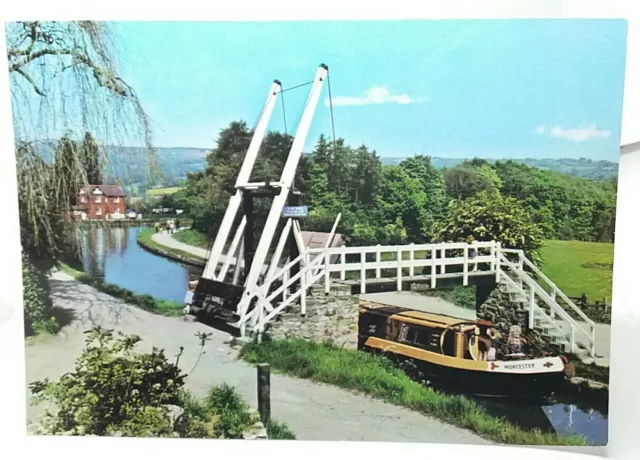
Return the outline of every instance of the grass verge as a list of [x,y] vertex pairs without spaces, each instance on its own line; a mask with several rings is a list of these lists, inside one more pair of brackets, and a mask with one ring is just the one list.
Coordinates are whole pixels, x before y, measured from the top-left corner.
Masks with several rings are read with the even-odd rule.
[[[190,421],[190,430],[199,437],[234,439],[242,439],[243,430],[260,420],[259,415],[253,412],[235,389],[227,384],[221,384],[211,388],[205,397],[201,399],[195,398],[191,393],[184,391],[181,397],[180,405],[185,411]],[[286,424],[272,420],[266,427],[268,438],[272,440],[292,440],[296,439],[295,435]]]
[[267,362],[275,371],[360,392],[393,404],[409,408],[459,427],[470,430],[485,438],[499,443],[515,445],[563,445],[586,446],[588,442],[581,436],[559,436],[554,433],[547,433],[537,430],[524,430],[503,419],[489,415],[485,409],[466,397],[445,395],[412,380],[400,369],[394,366],[389,360],[353,350],[342,349],[323,344],[318,344],[301,340],[277,340],[263,343],[259,345],[254,343],[248,344],[241,350],[240,356],[249,363]]
[[82,283],[89,285],[104,293],[124,300],[128,303],[150,312],[166,316],[178,316],[182,315],[182,309],[183,305],[172,301],[164,300],[155,298],[149,295],[140,295],[111,283],[105,283],[102,279],[91,276],[84,272],[77,270],[62,262],[58,263],[62,271],[66,273]]
[[[194,254],[184,251],[159,244],[153,240],[154,228],[147,228],[139,232],[137,239],[138,243],[140,244],[145,248],[155,253],[175,260],[193,264],[196,265],[205,265],[205,259]],[[179,231],[176,235],[180,233]]]
[[569,296],[578,297],[585,293],[590,302],[599,301],[605,298],[611,301],[612,285],[613,244],[605,243],[594,243],[575,241],[546,241],[541,254],[543,259],[542,270],[555,284]]
[[185,187],[181,187],[178,186],[174,187],[168,187],[162,188],[148,189],[145,193],[149,196],[154,196],[171,195],[176,193],[184,188]]
[[185,244],[205,249],[209,249],[212,243],[206,235],[199,231],[194,229],[188,229],[177,232],[173,236],[173,238]]

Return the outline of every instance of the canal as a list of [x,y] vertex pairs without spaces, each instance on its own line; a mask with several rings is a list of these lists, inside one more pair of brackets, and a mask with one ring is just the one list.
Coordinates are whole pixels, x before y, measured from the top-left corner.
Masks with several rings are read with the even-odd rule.
[[147,294],[157,298],[183,303],[189,279],[195,279],[202,273],[199,269],[174,262],[146,251],[137,244],[137,235],[146,227],[119,227],[98,226],[89,228],[77,226],[75,240],[77,247],[77,258],[85,272],[138,294]]
[[[140,294],[147,294],[162,299],[178,302],[183,302],[188,279],[196,279],[202,273],[200,269],[177,263],[146,251],[137,244],[137,236],[144,227],[130,227],[122,228],[105,226],[87,228],[77,227],[75,239],[78,247],[78,258],[85,272],[101,277],[106,281]],[[590,444],[599,446],[606,445],[608,438],[608,420],[606,408],[600,407],[600,412],[583,400],[578,403],[560,398],[546,406],[525,406],[480,402],[489,412],[497,416],[504,417],[524,428],[554,431],[562,435],[580,434],[584,436]]]

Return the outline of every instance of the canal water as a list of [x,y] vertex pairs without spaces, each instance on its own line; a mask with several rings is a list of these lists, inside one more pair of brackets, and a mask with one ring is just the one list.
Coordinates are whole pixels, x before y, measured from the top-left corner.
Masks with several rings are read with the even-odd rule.
[[76,228],[76,239],[78,258],[85,272],[138,294],[147,294],[157,298],[183,303],[189,279],[195,279],[202,271],[196,268],[180,264],[148,252],[137,244],[137,236],[145,227],[131,227],[121,228],[103,226],[105,227]]
[[[76,239],[79,249],[79,259],[85,272],[102,277],[106,281],[140,294],[147,294],[159,298],[183,303],[186,287],[189,279],[196,279],[202,273],[200,269],[180,264],[148,252],[137,244],[137,236],[144,227],[130,227],[124,228],[106,227],[77,228]],[[590,444],[599,446],[606,445],[608,438],[608,422],[605,409],[601,412],[580,401],[580,407],[572,402],[559,400],[548,406],[530,406],[506,405],[494,403],[483,403],[489,412],[497,416],[504,417],[524,428],[537,428],[544,431],[554,431],[562,435],[580,434],[584,436]]]

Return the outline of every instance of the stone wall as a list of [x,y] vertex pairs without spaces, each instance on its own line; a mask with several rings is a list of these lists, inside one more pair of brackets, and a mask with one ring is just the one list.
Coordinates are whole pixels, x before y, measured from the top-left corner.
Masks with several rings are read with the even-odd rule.
[[560,352],[559,348],[551,343],[549,337],[543,335],[539,329],[528,330],[529,318],[529,313],[522,303],[512,300],[510,294],[500,285],[493,289],[484,302],[477,308],[476,313],[478,319],[486,319],[493,323],[493,327],[503,335],[503,339],[505,342],[513,319],[517,319],[518,323],[521,327],[526,337],[532,340],[534,346],[549,352]]
[[303,318],[300,312],[300,305],[295,305],[289,308],[286,313],[279,315],[276,321],[269,326],[267,333],[272,339],[299,338],[318,342],[327,342],[336,346],[355,349],[357,345],[357,329],[359,296],[350,294],[350,289],[332,288],[332,292],[326,296],[321,286],[313,286],[307,296],[306,314]]

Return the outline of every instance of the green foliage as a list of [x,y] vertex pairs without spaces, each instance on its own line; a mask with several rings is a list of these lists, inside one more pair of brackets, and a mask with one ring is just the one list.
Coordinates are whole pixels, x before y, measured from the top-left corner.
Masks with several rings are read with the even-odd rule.
[[582,178],[566,176],[553,171],[544,170],[511,161],[497,162],[494,166],[503,183],[501,191],[504,196],[516,198],[529,210],[535,222],[540,223],[546,239],[574,239],[586,241],[613,242],[615,225],[616,181],[600,182]]
[[449,288],[423,291],[423,294],[428,296],[437,297],[450,302],[458,306],[474,310],[476,309],[476,290],[475,286],[457,286],[453,288]]
[[494,186],[492,179],[486,172],[486,166],[483,174],[479,173],[477,168],[470,164],[463,164],[450,169],[445,169],[444,174],[444,178],[448,195],[454,199],[461,200],[472,197],[478,193],[492,190]]
[[533,222],[529,213],[516,198],[503,198],[498,191],[492,192],[481,192],[474,196],[463,200],[454,200],[450,205],[445,221],[439,225],[437,232],[443,241],[465,241],[470,234],[478,241],[500,241],[504,248],[517,249],[522,249],[528,257],[534,261],[539,261],[539,251],[542,246],[542,231],[538,225]]
[[23,294],[24,319],[25,323],[25,333],[27,336],[42,332],[51,333],[56,333],[60,326],[53,313],[52,305],[49,291],[49,287],[44,273],[33,263],[24,252],[22,258]]
[[198,230],[194,229],[187,229],[178,232],[173,235],[174,239],[188,245],[202,248],[207,249],[211,248],[212,242],[209,237]]
[[226,384],[212,388],[205,399],[205,405],[217,416],[214,431],[217,437],[236,439],[241,438],[244,428],[255,423],[259,420],[255,413],[250,412],[249,407],[238,394],[235,389]]
[[[140,353],[134,349],[141,339],[134,335],[114,334],[114,331],[97,327],[86,332],[85,349],[76,361],[74,371],[63,375],[57,383],[47,380],[32,382],[29,386],[34,395],[33,404],[50,403],[54,409],[46,411],[37,428],[40,434],[91,435],[105,436],[112,435],[135,437],[183,437],[241,439],[244,430],[256,422],[258,417],[233,388],[225,384],[213,387],[205,398],[198,400],[184,388],[186,375],[178,367],[182,346],[174,364],[169,361],[162,350],[154,347],[150,353]],[[273,439],[295,439],[286,425],[275,422],[267,429],[273,432]],[[196,334],[200,340],[201,357],[210,334]],[[177,414],[174,409],[182,410],[182,415]]]
[[184,384],[184,375],[176,365],[169,362],[162,351],[154,347],[151,353],[136,353],[133,348],[141,339],[134,335],[115,337],[113,331],[98,327],[87,332],[84,351],[77,360],[74,371],[63,375],[58,382],[42,381],[33,382],[30,386],[36,404],[47,401],[56,405],[56,412],[47,411],[41,425],[44,434],[97,435],[112,435],[119,432],[126,436],[169,436],[173,431],[165,405],[179,403],[179,390]]
[[391,403],[405,407],[473,431],[486,438],[500,443],[522,445],[586,445],[586,441],[581,437],[573,436],[560,436],[554,433],[544,433],[536,430],[528,431],[521,429],[505,420],[492,416],[476,403],[466,397],[445,395],[410,379],[400,368],[394,366],[390,360],[356,351],[300,340],[275,340],[260,344],[252,343],[245,346],[239,356],[251,363],[267,362],[275,370],[291,375],[337,386],[350,390],[355,390]]

